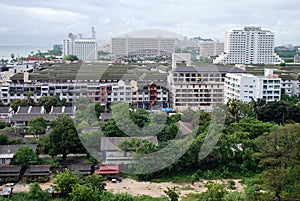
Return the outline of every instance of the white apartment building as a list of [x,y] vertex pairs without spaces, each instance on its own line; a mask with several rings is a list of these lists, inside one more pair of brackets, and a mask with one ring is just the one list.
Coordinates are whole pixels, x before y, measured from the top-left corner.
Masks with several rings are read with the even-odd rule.
[[152,38],[147,38],[129,37],[123,36],[125,37],[113,37],[111,40],[111,50],[112,54],[114,54],[118,56],[170,56],[172,55],[170,54],[175,52],[175,38],[164,38],[160,37]]
[[199,50],[200,56],[204,57],[208,57],[220,55],[220,54],[224,53],[224,42],[214,41],[199,41]]
[[63,40],[63,48],[62,53],[63,51],[63,56],[68,55],[76,55],[80,60],[87,61],[96,61],[97,59],[98,54],[97,49],[97,43],[96,41],[94,29],[92,27],[92,38],[83,38],[81,34],[76,35],[75,37],[72,33],[69,34],[67,38]]
[[268,30],[262,30],[261,27],[247,26],[242,29],[235,29],[231,30],[226,33],[225,52],[217,57],[213,62],[216,64],[278,64],[284,61],[274,52],[275,41],[275,37],[274,33]]
[[293,95],[299,95],[300,93],[300,83],[299,76],[297,80],[293,80]]
[[295,80],[291,80],[290,78],[284,79],[286,78],[282,78],[281,84],[281,88],[283,88],[285,93],[285,94],[290,96],[294,95],[294,91],[293,88]]
[[111,102],[117,102],[132,103],[132,86],[130,84],[126,84],[125,81],[121,80],[116,85],[112,86],[112,91],[111,95],[108,95],[108,98],[111,98]]
[[227,66],[217,67],[194,67],[191,66],[187,67],[178,67],[172,70],[169,75],[168,80],[168,84],[170,88],[171,97],[173,105],[173,109],[177,111],[182,111],[191,108],[196,110],[201,109],[207,111],[211,111],[214,104],[219,103],[223,103],[224,99],[224,81],[226,73],[230,72],[233,73],[244,73],[244,71],[238,68],[234,67]]
[[231,99],[237,99],[242,101],[248,104],[252,99],[256,100],[259,99],[263,99],[267,102],[275,101],[280,100],[281,94],[281,78],[276,77],[256,76],[249,74],[240,73],[240,74],[227,73],[225,78],[224,91],[224,102],[227,103]]
[[282,79],[281,84],[281,88],[283,88],[286,95],[292,96],[300,94],[300,85],[299,74],[296,79],[293,77],[289,75],[282,74],[278,76]]

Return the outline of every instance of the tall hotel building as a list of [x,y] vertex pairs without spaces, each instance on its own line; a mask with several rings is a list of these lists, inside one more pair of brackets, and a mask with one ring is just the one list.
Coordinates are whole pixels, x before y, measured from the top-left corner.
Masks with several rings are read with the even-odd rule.
[[158,37],[148,38],[131,37],[126,36],[122,37],[116,37],[112,38],[111,43],[111,50],[112,54],[119,56],[171,56],[171,54],[175,52],[175,38],[168,38]]
[[262,30],[261,27],[249,26],[242,29],[235,29],[231,30],[226,33],[225,52],[217,57],[213,62],[216,64],[277,64],[283,62],[283,61],[274,51],[275,42],[274,33],[268,30]]
[[94,28],[92,26],[92,38],[83,38],[81,34],[79,34],[75,36],[71,33],[69,34],[67,39],[63,40],[63,56],[68,55],[76,55],[80,60],[87,61],[96,61],[97,59],[97,54],[98,56],[97,49],[96,36]]

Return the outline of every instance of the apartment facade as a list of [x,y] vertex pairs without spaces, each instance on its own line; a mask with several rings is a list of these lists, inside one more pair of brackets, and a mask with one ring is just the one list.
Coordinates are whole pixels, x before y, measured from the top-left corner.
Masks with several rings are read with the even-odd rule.
[[217,56],[223,53],[224,51],[224,44],[223,42],[215,41],[200,41],[199,44],[199,50],[200,56],[205,57]]
[[227,73],[225,78],[224,89],[224,103],[227,103],[231,99],[237,99],[242,101],[248,104],[252,99],[256,100],[259,99],[263,99],[267,102],[275,101],[280,100],[281,94],[281,78],[278,78],[278,76],[255,76],[251,74],[237,73],[239,74]]
[[135,105],[142,108],[149,109],[168,107],[170,106],[169,91],[165,86],[165,85],[158,81],[152,81],[140,83],[134,80],[124,80],[114,81],[107,83],[100,82],[99,80],[66,80],[63,82],[54,82],[52,81],[48,82],[44,80],[32,83],[24,83],[12,82],[0,83],[0,97],[3,103],[6,105],[17,99],[23,99],[27,98],[28,92],[31,92],[33,100],[37,103],[42,96],[57,96],[61,99],[64,99],[68,102],[72,102],[81,97],[86,97],[105,106],[108,106],[114,102],[124,102]]
[[194,67],[191,66],[187,67],[178,67],[172,70],[169,75],[168,80],[168,84],[170,88],[170,95],[171,101],[173,105],[173,109],[177,111],[182,111],[191,108],[196,110],[200,109],[208,111],[212,110],[214,104],[219,103],[223,103],[224,99],[224,82],[226,73],[230,72],[233,73],[243,73],[244,71],[238,68],[229,66],[217,67],[212,66],[210,67]]
[[294,54],[294,63],[300,63],[300,54],[296,54],[295,56]]
[[173,38],[165,38],[159,37],[153,38],[121,37],[113,37],[111,40],[111,50],[112,54],[119,56],[171,56],[171,54],[175,52],[175,39]]
[[226,33],[225,52],[217,57],[213,62],[216,64],[278,64],[284,61],[274,52],[275,40],[275,34],[268,30],[262,30],[261,27],[247,26],[242,29],[235,29],[231,30]]

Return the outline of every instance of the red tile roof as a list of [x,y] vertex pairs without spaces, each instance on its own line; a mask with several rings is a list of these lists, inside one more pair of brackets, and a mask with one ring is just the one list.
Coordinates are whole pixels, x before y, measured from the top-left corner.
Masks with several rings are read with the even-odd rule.
[[101,165],[100,164],[99,169],[95,170],[95,174],[99,174],[103,175],[108,174],[119,174],[119,166],[115,165],[109,165],[111,166],[105,165]]

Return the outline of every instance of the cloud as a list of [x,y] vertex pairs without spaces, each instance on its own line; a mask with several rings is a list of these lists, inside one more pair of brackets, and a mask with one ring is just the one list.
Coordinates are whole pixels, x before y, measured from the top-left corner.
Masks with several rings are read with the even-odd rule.
[[99,1],[89,0],[68,0],[60,1],[56,0],[48,1],[33,0],[29,1],[19,0],[2,0],[0,4],[2,8],[0,21],[1,25],[0,30],[0,43],[12,44],[21,43],[41,43],[48,44],[59,43],[66,37],[69,32],[80,33],[89,36],[91,26],[95,26],[97,33],[97,38],[102,39],[106,39],[119,34],[138,29],[149,28],[160,28],[176,32],[183,35],[190,36],[200,36],[208,38],[216,38],[224,41],[225,32],[230,28],[240,28],[246,25],[259,25],[263,28],[272,30],[276,35],[277,44],[293,43],[295,44],[300,43],[298,38],[300,22],[300,9],[298,6],[298,0],[288,0],[284,1],[278,0],[254,0],[250,1],[230,0],[225,1],[221,0],[204,0],[200,1],[196,0],[177,1],[171,0],[155,0],[151,1],[147,0],[103,0]]

